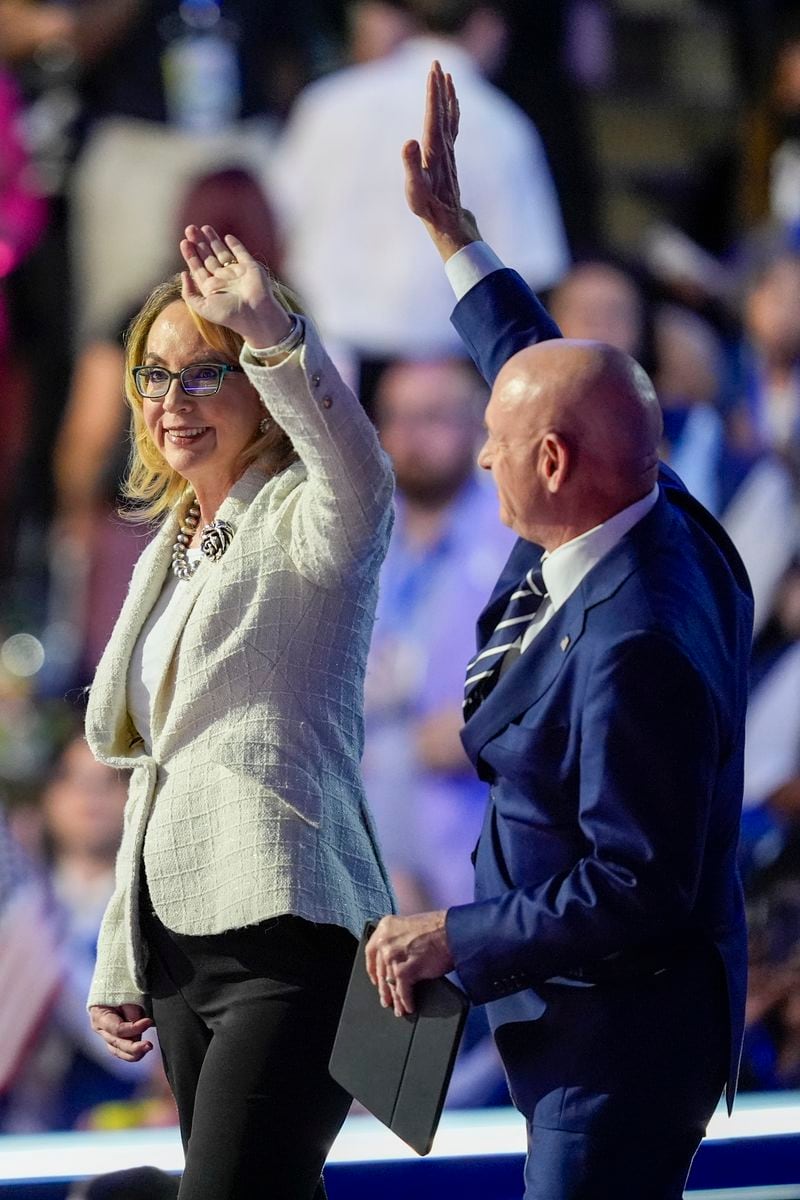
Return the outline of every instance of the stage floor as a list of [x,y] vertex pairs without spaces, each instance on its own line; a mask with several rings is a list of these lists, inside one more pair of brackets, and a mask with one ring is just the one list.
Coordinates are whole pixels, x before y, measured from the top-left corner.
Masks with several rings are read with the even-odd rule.
[[[422,1160],[370,1116],[350,1116],[334,1146],[325,1175],[330,1200],[373,1200],[379,1193],[383,1200],[440,1200],[446,1196],[465,1200],[519,1200],[525,1140],[523,1122],[513,1109],[445,1113],[431,1154]],[[730,1120],[722,1108],[715,1114],[693,1167],[687,1194],[693,1200],[800,1200],[800,1092],[740,1097]],[[78,1133],[0,1137],[0,1190],[21,1200],[57,1200],[65,1195],[68,1182],[147,1163],[171,1172],[179,1172],[183,1158],[175,1129],[103,1133]]]

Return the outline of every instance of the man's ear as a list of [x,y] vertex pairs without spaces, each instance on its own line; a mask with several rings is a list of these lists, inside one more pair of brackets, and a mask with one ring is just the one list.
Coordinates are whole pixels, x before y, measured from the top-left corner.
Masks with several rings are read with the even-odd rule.
[[559,433],[552,431],[545,434],[540,447],[540,468],[545,487],[554,495],[564,485],[571,466],[571,457],[568,445]]

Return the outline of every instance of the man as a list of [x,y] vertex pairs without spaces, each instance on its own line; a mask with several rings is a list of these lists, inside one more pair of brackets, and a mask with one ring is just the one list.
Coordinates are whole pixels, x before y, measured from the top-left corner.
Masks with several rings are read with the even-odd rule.
[[475,459],[488,392],[470,363],[463,359],[396,363],[383,372],[376,394],[376,418],[381,441],[393,464],[396,480],[396,519],[384,566],[365,686],[366,735],[363,768],[365,787],[402,912],[463,902],[471,897],[473,882],[469,855],[481,828],[485,786],[477,779],[460,741],[462,668],[474,644],[474,618],[508,556],[514,538],[499,520],[493,491],[476,474]]
[[381,60],[349,67],[312,84],[297,101],[275,157],[273,175],[274,199],[284,220],[286,243],[285,274],[307,302],[329,345],[337,346],[340,360],[355,359],[370,377],[375,360],[433,357],[462,352],[448,321],[451,304],[448,288],[429,251],[424,234],[402,203],[402,170],[396,154],[396,145],[418,121],[420,91],[432,57],[446,54],[469,106],[459,147],[462,176],[484,212],[487,232],[500,254],[515,251],[520,270],[533,287],[550,287],[569,265],[566,240],[549,168],[536,130],[526,115],[486,79],[495,64],[488,59],[501,56],[508,29],[494,0],[407,0],[406,7],[416,33]]
[[728,537],[656,456],[662,421],[652,388],[641,367],[620,351],[597,343],[556,341],[558,330],[515,274],[501,268],[460,203],[452,149],[458,121],[455,92],[436,65],[430,79],[423,145],[405,146],[409,205],[425,222],[461,296],[453,319],[494,385],[486,415],[487,439],[478,461],[494,474],[503,517],[520,536],[478,625],[478,654],[468,668],[464,744],[479,773],[492,787],[477,855],[475,902],[409,918],[384,918],[367,947],[367,967],[384,1003],[400,1014],[413,1008],[413,983],[455,969],[473,1001],[487,1004],[514,1101],[528,1120],[527,1200],[678,1200],[698,1143],[727,1077],[729,1103],[735,1086],[743,1017],[746,953],[742,897],[735,859],[740,809],[744,712],[752,607],[746,574]]

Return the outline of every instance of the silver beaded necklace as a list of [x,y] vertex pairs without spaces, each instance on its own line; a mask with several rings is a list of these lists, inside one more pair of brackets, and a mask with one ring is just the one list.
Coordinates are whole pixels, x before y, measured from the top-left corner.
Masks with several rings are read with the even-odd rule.
[[[172,548],[172,572],[180,580],[190,580],[200,564],[201,559],[189,560],[187,549],[193,538],[200,520],[201,512],[197,499],[193,498],[180,527],[178,534]],[[205,558],[216,561],[222,557],[233,539],[234,529],[226,520],[216,519],[202,528],[200,542],[200,550]]]

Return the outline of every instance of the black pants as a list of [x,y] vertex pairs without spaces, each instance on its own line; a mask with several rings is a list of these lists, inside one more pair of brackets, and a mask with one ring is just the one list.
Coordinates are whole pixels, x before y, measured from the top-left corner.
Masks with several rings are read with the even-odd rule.
[[321,1172],[328,1151],[349,1110],[350,1098],[329,1076],[327,1064],[356,947],[353,936],[337,926],[312,924],[293,915],[272,919],[255,926],[211,936],[185,936],[167,930],[144,901],[143,931],[150,950],[148,977],[152,1009],[168,1079],[177,1102],[186,1163],[179,1194],[182,1200],[324,1200]]

